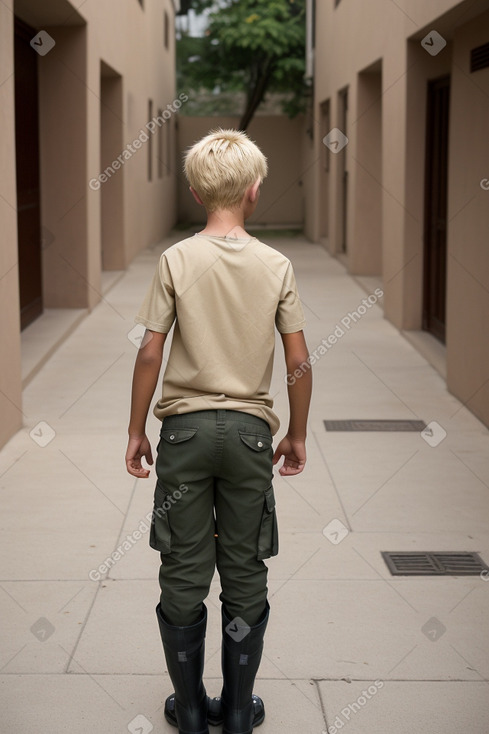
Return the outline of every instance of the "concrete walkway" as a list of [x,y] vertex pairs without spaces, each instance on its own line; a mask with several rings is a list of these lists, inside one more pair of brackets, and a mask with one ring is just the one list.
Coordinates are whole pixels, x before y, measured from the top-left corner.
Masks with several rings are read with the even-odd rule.
[[[308,321],[306,336],[311,353],[325,340],[329,349],[318,350],[306,472],[295,479],[276,478],[281,554],[269,561],[271,618],[256,691],[266,699],[267,718],[259,733],[294,734],[413,734],[486,734],[489,730],[489,638],[486,625],[489,584],[479,577],[391,577],[380,551],[477,551],[489,562],[489,431],[446,390],[443,380],[383,316],[379,304],[361,304],[368,294],[321,247],[297,238],[267,240],[293,260]],[[2,646],[0,656],[2,731],[17,734],[113,734],[173,731],[163,719],[162,704],[171,687],[165,668],[154,612],[158,594],[158,554],[149,548],[144,517],[151,511],[154,480],[134,480],[124,469],[130,385],[138,334],[132,323],[163,247],[182,237],[181,233],[139,256],[98,306],[65,341],[24,391],[24,426],[0,453],[2,533],[0,603]],[[326,432],[323,419],[420,419],[433,424],[432,437],[415,432]],[[209,600],[206,683],[211,696],[220,692],[218,579],[214,580]],[[283,357],[279,342],[272,390],[284,427],[288,418]],[[148,428],[155,448],[160,424],[151,416]],[[108,575],[98,569],[112,553],[115,561]]]

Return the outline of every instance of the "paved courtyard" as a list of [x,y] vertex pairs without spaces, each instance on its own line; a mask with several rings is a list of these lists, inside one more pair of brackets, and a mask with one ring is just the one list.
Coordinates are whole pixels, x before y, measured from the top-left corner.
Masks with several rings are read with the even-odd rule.
[[[293,260],[308,323],[306,333],[309,350],[315,352],[313,405],[310,417],[307,470],[297,478],[275,478],[281,553],[269,561],[271,616],[256,690],[266,701],[267,717],[260,734],[413,734],[486,734],[489,730],[489,635],[487,629],[488,577],[391,577],[380,551],[476,551],[489,563],[489,431],[448,391],[442,378],[383,316],[376,281],[359,283],[320,247],[298,236],[274,236],[267,241]],[[154,610],[159,593],[157,578],[159,556],[149,547],[146,515],[151,511],[154,480],[134,480],[124,468],[131,378],[139,332],[132,325],[162,249],[184,235],[175,232],[167,241],[140,254],[32,380],[24,391],[24,426],[0,452],[1,554],[0,612],[1,616],[0,691],[3,731],[18,734],[119,734],[175,731],[163,720],[163,700],[172,689],[165,667]],[[205,680],[210,696],[220,693],[219,583],[215,577],[207,604],[209,612]],[[326,432],[324,419],[419,419],[432,427],[426,432]],[[288,420],[283,353],[278,341],[272,391],[284,428]],[[160,423],[151,415],[147,426],[155,450]],[[107,558],[113,559],[109,573],[99,571]]]

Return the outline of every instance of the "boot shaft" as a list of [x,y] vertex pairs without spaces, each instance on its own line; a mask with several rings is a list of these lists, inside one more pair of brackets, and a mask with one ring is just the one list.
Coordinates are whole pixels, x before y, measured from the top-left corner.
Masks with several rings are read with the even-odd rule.
[[264,635],[268,623],[269,613],[269,607],[268,602],[264,614],[257,625],[250,627],[239,618],[230,621],[223,607],[222,614],[222,630],[223,634],[222,649],[222,670],[223,674],[222,709],[224,720],[223,734],[250,734],[252,730],[256,707],[252,697],[255,679],[262,657]]
[[175,712],[180,734],[208,734],[207,715],[207,697],[202,678],[204,665],[205,647],[205,639],[207,620],[207,611],[204,605],[201,620],[194,625],[187,627],[180,627],[168,624],[164,618],[159,604],[156,611],[168,671],[175,690]]

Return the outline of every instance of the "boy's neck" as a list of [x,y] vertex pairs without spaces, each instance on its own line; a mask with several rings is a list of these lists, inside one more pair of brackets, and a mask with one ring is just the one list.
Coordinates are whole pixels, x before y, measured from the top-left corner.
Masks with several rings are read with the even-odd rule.
[[241,209],[236,210],[219,210],[207,213],[207,223],[204,229],[199,234],[211,236],[237,238],[249,236],[244,227],[244,215]]

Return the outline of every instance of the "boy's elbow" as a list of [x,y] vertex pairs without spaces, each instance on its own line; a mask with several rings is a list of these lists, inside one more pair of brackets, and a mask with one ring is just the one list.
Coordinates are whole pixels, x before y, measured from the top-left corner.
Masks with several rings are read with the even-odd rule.
[[311,363],[310,356],[306,348],[303,350],[297,351],[292,354],[287,355],[286,360],[286,364],[289,371],[293,371],[297,369],[311,368]]
[[138,362],[142,365],[146,367],[160,367],[162,360],[162,356],[155,353],[145,353],[144,350],[138,353]]
[[140,363],[149,366],[161,366],[164,342],[165,342],[166,334],[151,332],[147,330],[143,338],[141,345],[139,349],[137,358]]

